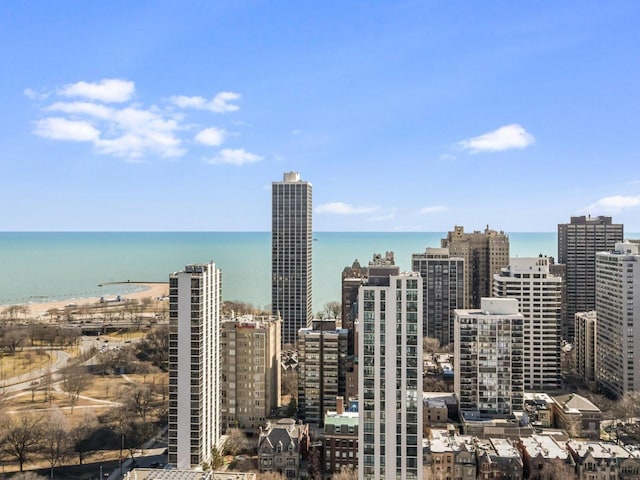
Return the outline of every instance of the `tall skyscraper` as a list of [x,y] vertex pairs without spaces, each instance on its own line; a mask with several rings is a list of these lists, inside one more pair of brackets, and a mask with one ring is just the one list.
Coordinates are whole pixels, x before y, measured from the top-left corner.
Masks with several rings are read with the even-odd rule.
[[336,329],[336,320],[314,320],[312,328],[303,328],[298,333],[298,417],[309,424],[322,425],[327,410],[336,410],[336,400],[338,396],[344,398],[346,387],[347,351],[348,333],[347,329]]
[[280,406],[281,388],[281,364],[280,345],[281,322],[277,317],[255,317],[249,315],[237,318],[224,320],[221,325],[220,353],[221,357],[221,407],[222,427],[225,431],[229,428],[239,428],[251,434],[255,433],[259,427],[264,426],[271,413]]
[[524,384],[523,379],[523,327],[524,319],[518,310],[518,300],[511,298],[482,298],[480,309],[455,310],[455,336],[454,345],[456,372],[454,384],[454,390],[459,402],[460,412],[478,412],[482,415],[501,417],[523,409]]
[[598,383],[609,394],[619,398],[629,391],[640,391],[640,310],[640,243],[617,243],[611,252],[601,252],[596,255],[596,312],[597,316],[596,331],[596,366]]
[[220,418],[220,360],[219,343],[221,288],[221,273],[214,263],[187,265],[184,271],[171,274],[169,280],[169,400],[168,463],[178,468],[194,468],[210,461],[212,448],[217,447],[221,437]]
[[453,342],[454,310],[464,308],[464,259],[460,257],[452,257],[447,248],[427,248],[424,254],[412,254],[412,270],[420,273],[423,279],[423,335],[438,339],[441,346],[446,346]]
[[558,263],[566,265],[567,307],[563,330],[567,332],[567,341],[573,341],[574,335],[574,323],[575,313],[595,310],[595,265],[597,252],[613,250],[616,243],[623,241],[623,224],[612,224],[612,217],[604,216],[593,217],[589,216],[573,216],[570,223],[558,224]]
[[465,265],[465,309],[480,308],[481,298],[492,296],[492,285],[493,275],[500,273],[501,269],[509,265],[509,239],[505,232],[492,230],[487,226],[484,232],[476,231],[472,233],[465,233],[463,226],[455,226],[453,231],[448,232],[447,238],[441,240],[441,247],[449,249],[449,254],[453,257],[460,257],[464,259]]
[[282,182],[273,182],[272,187],[272,312],[274,316],[279,314],[282,320],[282,330],[281,341],[283,345],[296,344],[298,329],[309,327],[312,317],[312,185],[302,180],[297,172],[284,173]]
[[499,275],[494,275],[494,296],[516,298],[519,302],[519,311],[524,317],[524,326],[523,330],[524,340],[523,350],[524,354],[524,390],[538,390],[542,391],[559,389],[561,385],[561,307],[563,283],[562,278],[550,274],[549,269],[550,265],[548,257],[539,256],[534,258],[511,258],[509,267],[503,269]]
[[361,328],[359,335],[359,396],[360,400],[358,441],[359,445],[359,480],[406,479],[422,480],[422,453],[423,427],[422,411],[422,279],[418,273],[412,272],[391,276],[375,285],[365,284],[359,288],[360,307],[358,320]]

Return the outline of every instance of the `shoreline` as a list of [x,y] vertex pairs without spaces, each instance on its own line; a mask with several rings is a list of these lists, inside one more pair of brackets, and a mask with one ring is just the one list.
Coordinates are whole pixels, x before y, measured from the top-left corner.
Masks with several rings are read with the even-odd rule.
[[[41,316],[51,309],[63,309],[68,305],[73,304],[77,306],[99,303],[101,296],[94,296],[92,297],[78,297],[46,301],[44,302],[26,302],[11,304],[0,305],[0,311],[12,306],[23,306],[28,307],[28,316]],[[122,299],[132,299],[139,300],[146,297],[156,298],[168,296],[168,282],[126,282],[109,282],[102,285],[125,285],[141,287],[138,291],[120,294]],[[114,297],[118,294],[110,294],[103,296],[106,298]]]

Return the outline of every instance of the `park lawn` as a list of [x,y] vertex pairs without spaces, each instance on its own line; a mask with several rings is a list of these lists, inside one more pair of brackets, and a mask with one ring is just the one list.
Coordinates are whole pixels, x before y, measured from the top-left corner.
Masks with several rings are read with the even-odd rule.
[[46,351],[38,349],[39,350],[24,350],[13,355],[4,354],[0,354],[0,379],[9,379],[12,377],[30,372],[38,369],[48,367],[50,360],[50,356]]

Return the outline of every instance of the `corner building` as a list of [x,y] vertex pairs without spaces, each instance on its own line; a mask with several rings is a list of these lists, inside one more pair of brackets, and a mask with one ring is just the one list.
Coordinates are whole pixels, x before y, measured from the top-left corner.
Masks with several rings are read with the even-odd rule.
[[274,316],[280,315],[282,322],[282,332],[281,339],[282,345],[295,345],[298,329],[310,327],[312,317],[312,184],[301,180],[297,172],[284,173],[282,182],[273,182],[272,187],[272,312]]
[[423,423],[422,414],[422,279],[418,273],[402,273],[387,277],[386,281],[374,285],[366,284],[361,286],[359,291],[360,307],[358,316],[361,332],[358,337],[360,358],[359,367],[359,394],[360,400],[358,441],[359,449],[358,480],[419,480],[423,479],[422,458]]
[[221,272],[214,263],[187,265],[184,271],[171,274],[169,280],[169,396],[168,463],[178,469],[196,468],[210,461],[212,448],[217,447],[221,437],[220,418],[220,356],[219,343],[221,288]]

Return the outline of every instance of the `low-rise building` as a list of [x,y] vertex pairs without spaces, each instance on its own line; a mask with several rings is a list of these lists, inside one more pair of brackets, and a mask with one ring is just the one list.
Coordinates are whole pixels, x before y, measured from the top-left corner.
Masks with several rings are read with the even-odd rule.
[[292,419],[280,419],[274,424],[269,422],[266,428],[260,432],[257,449],[260,472],[276,472],[288,479],[300,479],[300,463],[301,455],[306,453],[309,448],[309,438],[308,425],[299,423]]
[[256,480],[256,474],[251,472],[208,471],[202,471],[182,469],[172,469],[166,470],[162,469],[142,468],[136,468],[126,473],[123,480]]
[[474,438],[466,435],[458,435],[452,425],[446,430],[431,430],[431,434],[423,450],[423,465],[427,474],[426,478],[449,480],[476,480],[476,450]]
[[572,440],[567,443],[567,449],[576,464],[576,471],[578,480],[616,480],[620,479],[631,480],[640,480],[640,459],[635,456],[623,447],[612,443],[589,441]]
[[478,442],[476,452],[478,476],[478,480],[521,480],[523,477],[523,465],[522,458],[520,453],[512,441],[505,439],[490,438],[489,442]]
[[534,480],[556,480],[570,475],[575,469],[575,463],[565,447],[550,436],[534,434],[528,437],[521,437],[518,442],[518,448],[522,456],[524,478]]
[[525,411],[529,417],[529,421],[533,426],[541,428],[553,428],[555,423],[553,413],[554,411],[553,406],[555,402],[552,397],[545,393],[535,392],[525,392],[524,397],[524,401]]
[[566,430],[570,437],[577,438],[581,438],[598,439],[600,434],[600,424],[602,420],[602,413],[600,409],[586,398],[574,393],[566,395],[554,397],[555,402],[553,405],[556,427]]
[[457,402],[454,394],[445,392],[423,392],[423,420],[425,429],[428,427],[445,427],[449,421],[457,416]]
[[358,463],[358,432],[359,416],[357,408],[351,408],[345,412],[343,399],[339,397],[336,402],[337,407],[336,411],[328,411],[325,416],[324,421],[323,443],[324,449],[324,472],[330,474],[338,473],[343,468],[348,468],[357,469]]

